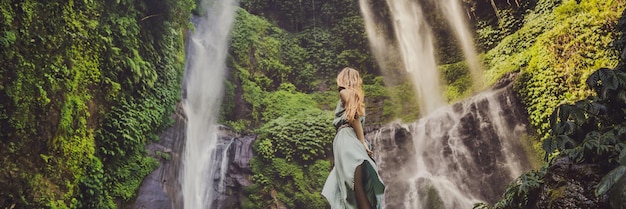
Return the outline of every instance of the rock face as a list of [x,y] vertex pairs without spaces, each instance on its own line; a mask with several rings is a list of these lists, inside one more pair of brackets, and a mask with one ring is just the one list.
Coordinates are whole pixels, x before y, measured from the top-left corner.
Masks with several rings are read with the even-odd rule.
[[405,128],[398,124],[393,124],[386,126],[369,126],[365,128],[366,133],[365,137],[373,144],[374,158],[379,168],[379,173],[384,182],[386,187],[385,198],[385,208],[404,208],[403,202],[395,201],[395,197],[403,196],[409,189],[408,185],[399,174],[412,173],[416,173],[417,162],[415,157],[416,153],[413,142],[413,135]]
[[212,204],[213,208],[228,209],[241,208],[240,204],[245,196],[243,194],[243,188],[252,184],[251,179],[252,174],[249,162],[253,156],[252,149],[252,144],[256,138],[256,136],[243,136],[241,137],[231,132],[227,134],[220,134],[219,141],[225,146],[218,146],[217,153],[224,153],[223,157],[217,157],[216,160],[220,163],[227,159],[226,172],[223,178],[216,178],[221,175],[221,171],[217,170],[214,174],[214,185],[216,185],[215,191],[218,195],[214,197]]
[[[162,134],[158,143],[149,144],[147,148],[150,156],[160,159],[161,163],[160,167],[147,176],[142,183],[137,195],[133,208],[138,209],[183,209],[183,203],[180,179],[182,167],[182,160],[186,129],[186,118],[180,104],[176,114],[174,114],[175,123]],[[221,169],[216,169],[213,175],[214,186],[213,190],[219,194],[212,201],[212,208],[240,208],[240,203],[243,198],[243,188],[251,184],[250,178],[252,174],[250,169],[249,162],[253,155],[251,145],[257,136],[240,136],[224,126],[220,126],[219,129],[217,145],[214,158],[220,166],[223,159],[227,160],[225,167],[227,171],[224,176],[221,176]]]
[[393,124],[381,127],[368,129],[366,136],[374,145],[375,159],[379,164],[381,176],[389,189],[385,195],[385,208],[472,208],[473,204],[479,202],[495,202],[502,194],[506,185],[521,173],[530,169],[527,157],[519,142],[520,137],[528,132],[527,126],[528,122],[524,109],[512,88],[512,82],[516,76],[511,73],[492,88],[458,103],[440,109],[416,122],[408,124]]
[[178,104],[176,113],[173,116],[175,123],[162,134],[158,143],[149,144],[147,148],[149,155],[161,160],[161,165],[154,171],[147,176],[142,183],[138,192],[133,208],[140,209],[161,209],[182,208],[182,203],[181,188],[179,180],[180,168],[182,164],[182,152],[184,145],[186,122],[186,118],[180,104]]
[[[493,202],[500,197],[506,184],[522,172],[530,169],[524,151],[520,148],[518,138],[526,132],[527,117],[523,108],[513,92],[511,83],[513,75],[507,80],[502,81],[486,93],[482,93],[459,103],[443,108],[441,111],[410,124],[391,124],[383,126],[366,126],[366,138],[374,144],[375,159],[380,169],[380,174],[387,186],[384,208],[472,208],[472,204],[478,202]],[[181,187],[179,179],[185,136],[185,117],[180,107],[175,117],[176,123],[163,134],[159,142],[148,146],[151,155],[161,159],[161,166],[145,179],[140,189],[134,208],[183,208]],[[249,163],[253,155],[251,146],[256,136],[240,136],[225,127],[220,127],[213,165],[221,165],[212,175],[214,196],[211,204],[213,208],[241,208],[244,187],[250,185],[251,171]]]
[[534,194],[536,202],[533,204],[533,200],[529,201],[534,208],[539,209],[545,208],[558,209],[580,208],[593,209],[600,209],[611,208],[608,200],[608,196],[596,197],[594,193],[595,187],[607,171],[602,171],[599,165],[595,164],[576,164],[566,156],[555,160],[553,164],[548,169],[543,179],[543,183],[538,192]]

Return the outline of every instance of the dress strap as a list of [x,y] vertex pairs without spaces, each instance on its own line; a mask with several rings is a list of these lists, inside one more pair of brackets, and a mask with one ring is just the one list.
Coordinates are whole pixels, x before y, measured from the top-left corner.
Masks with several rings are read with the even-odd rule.
[[338,132],[340,129],[350,127],[352,126],[348,123],[345,123],[343,124],[338,127],[337,127],[336,131]]

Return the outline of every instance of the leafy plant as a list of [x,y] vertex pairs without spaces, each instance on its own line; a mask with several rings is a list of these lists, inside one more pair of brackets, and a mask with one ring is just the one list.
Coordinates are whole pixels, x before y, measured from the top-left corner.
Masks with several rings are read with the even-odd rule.
[[246,188],[247,200],[243,203],[243,208],[264,208],[270,205],[276,204],[276,199],[290,208],[324,208],[326,203],[319,193],[330,169],[330,162],[326,160],[330,152],[329,148],[335,131],[332,126],[332,115],[328,112],[313,108],[299,112],[284,115],[265,124],[259,131],[259,136],[252,146],[256,156],[251,160],[251,167],[254,174],[252,178],[254,184]]
[[[258,144],[269,144],[277,150],[273,152],[273,156],[283,158],[289,161],[294,161],[302,163],[306,163],[316,159],[324,158],[326,154],[330,152],[329,148],[335,131],[332,127],[332,118],[330,113],[321,111],[316,109],[305,110],[291,113],[287,112],[281,117],[269,122],[259,129],[259,139],[257,139]],[[256,149],[265,149],[264,146],[255,146]],[[271,143],[266,143],[267,140]],[[264,158],[269,160],[271,158]]]
[[[597,96],[590,96],[573,104],[562,104],[555,109],[550,118],[551,136],[544,140],[543,147],[546,152],[546,160],[558,150],[558,157],[568,157],[578,163],[586,163],[597,164],[606,170],[613,170],[605,174],[595,190],[596,196],[601,196],[612,190],[610,203],[617,209],[625,206],[622,200],[625,196],[624,189],[626,185],[616,183],[624,181],[626,170],[626,124],[623,120],[626,116],[626,73],[620,70],[614,70],[602,68],[590,75],[586,82],[589,87],[594,90]],[[529,201],[529,195],[540,186],[542,177],[545,173],[545,167],[540,170],[524,174],[512,184],[508,185],[502,200],[495,204],[493,208],[525,208]],[[475,208],[491,208],[484,204],[478,204]]]
[[0,139],[1,167],[10,169],[0,171],[0,188],[13,188],[0,190],[0,207],[33,208],[114,208],[131,199],[144,176],[154,168],[156,161],[146,158],[143,146],[171,121],[170,116],[178,99],[184,61],[182,32],[188,25],[188,16],[194,1],[115,1],[111,2],[95,1],[29,1],[0,1],[0,45],[3,49],[0,56],[3,66],[0,70]]

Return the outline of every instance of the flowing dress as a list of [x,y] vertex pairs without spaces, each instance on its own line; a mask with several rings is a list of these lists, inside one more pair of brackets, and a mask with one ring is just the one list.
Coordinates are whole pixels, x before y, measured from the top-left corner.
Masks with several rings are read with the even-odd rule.
[[[356,134],[353,128],[349,126],[349,122],[345,116],[345,108],[341,101],[339,101],[335,111],[333,125],[338,129],[333,143],[334,166],[329,175],[322,190],[322,194],[328,201],[332,209],[357,209],[354,188],[354,176],[356,167],[362,164],[364,187],[366,195],[372,207],[378,209],[382,208],[383,193],[385,188],[383,183],[378,174],[378,169],[376,164],[368,155],[363,145],[358,139]],[[364,117],[360,117],[360,121],[363,126],[364,123]]]

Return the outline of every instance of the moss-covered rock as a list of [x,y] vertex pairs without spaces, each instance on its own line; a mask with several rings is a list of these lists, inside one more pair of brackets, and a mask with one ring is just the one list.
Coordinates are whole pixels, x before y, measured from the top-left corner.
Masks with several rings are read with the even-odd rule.
[[531,204],[533,208],[541,208],[562,209],[577,208],[600,209],[610,208],[607,194],[596,198],[594,192],[596,186],[602,178],[606,171],[597,164],[577,164],[568,158],[564,157],[555,160],[553,164],[548,169],[543,179],[543,183],[539,190],[535,195],[537,195],[537,203]]

